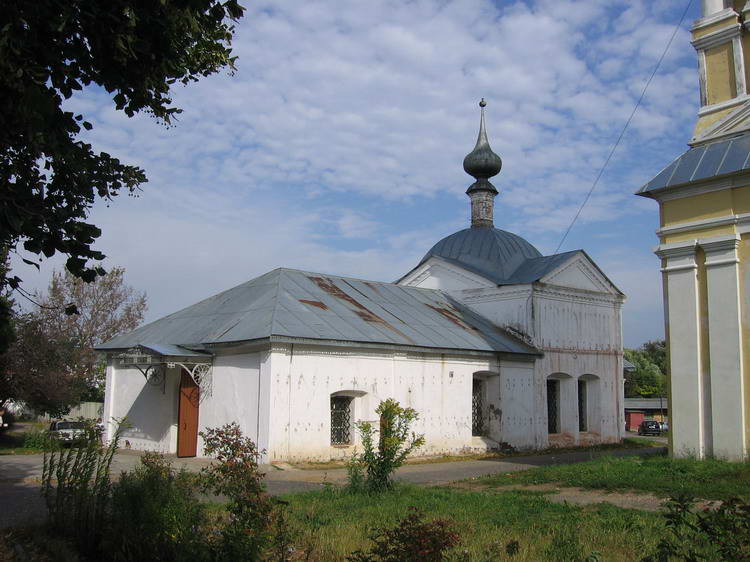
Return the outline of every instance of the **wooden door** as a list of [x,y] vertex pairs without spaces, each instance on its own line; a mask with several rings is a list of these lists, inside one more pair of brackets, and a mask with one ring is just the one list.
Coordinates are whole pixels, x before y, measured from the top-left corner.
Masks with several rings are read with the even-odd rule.
[[200,389],[192,378],[184,369],[181,374],[179,401],[178,434],[177,453],[177,457],[195,457],[197,453],[198,419],[199,415],[199,396]]

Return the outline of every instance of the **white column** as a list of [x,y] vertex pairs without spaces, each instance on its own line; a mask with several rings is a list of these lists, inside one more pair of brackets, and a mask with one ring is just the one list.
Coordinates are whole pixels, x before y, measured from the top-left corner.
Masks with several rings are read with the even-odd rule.
[[105,398],[102,415],[102,422],[105,428],[104,435],[105,441],[109,442],[112,438],[117,425],[113,423],[115,412],[114,402],[115,398],[115,375],[116,371],[113,363],[114,359],[109,359],[106,369],[105,388]]
[[702,17],[706,17],[720,11],[724,10],[724,0],[702,0]]
[[705,456],[704,413],[704,391],[701,378],[699,287],[695,254],[695,241],[661,245],[655,253],[666,261],[663,268],[665,297],[664,301],[668,332],[670,392],[670,423],[672,454],[676,456],[694,456],[701,458]]
[[708,310],[711,386],[713,441],[713,454],[718,457],[736,460],[744,459],[746,455],[745,436],[745,423],[746,417],[744,396],[741,310],[741,299],[737,250],[740,241],[738,234],[699,240],[699,244],[704,250],[708,292]]
[[735,73],[736,91],[736,96],[739,97],[746,95],[747,91],[746,88],[745,77],[744,56],[741,41],[741,36],[737,35],[732,40],[733,57]]

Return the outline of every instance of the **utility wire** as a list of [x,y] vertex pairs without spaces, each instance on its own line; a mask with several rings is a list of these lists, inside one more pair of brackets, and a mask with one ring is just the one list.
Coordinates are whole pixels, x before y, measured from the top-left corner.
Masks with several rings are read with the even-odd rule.
[[618,147],[634,116],[641,103],[652,80],[658,71],[662,62],[665,57],[691,6],[693,0],[688,0],[686,7],[669,40],[657,63],[647,81],[631,113],[617,139],[606,158],[585,198],[564,234],[554,253],[557,254],[562,246],[598,184],[601,177],[608,165],[614,153]]

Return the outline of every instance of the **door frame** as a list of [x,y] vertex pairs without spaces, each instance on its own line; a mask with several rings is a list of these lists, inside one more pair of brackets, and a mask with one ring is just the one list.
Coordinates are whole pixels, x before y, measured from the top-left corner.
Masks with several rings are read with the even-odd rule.
[[177,447],[176,456],[181,458],[197,456],[197,444],[199,421],[199,412],[200,388],[190,375],[187,370],[183,368],[178,389],[178,418]]

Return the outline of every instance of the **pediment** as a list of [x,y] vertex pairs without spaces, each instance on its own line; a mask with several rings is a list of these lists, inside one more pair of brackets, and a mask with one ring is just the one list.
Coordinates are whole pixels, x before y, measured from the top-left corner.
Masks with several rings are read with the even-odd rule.
[[713,124],[692,139],[691,144],[701,143],[718,138],[750,130],[750,100],[746,101],[736,109]]
[[620,294],[620,292],[585,253],[579,252],[562,264],[542,277],[539,281],[547,284],[601,293]]
[[451,291],[485,287],[495,287],[496,283],[457,265],[437,257],[433,256],[398,281],[398,285],[403,285],[416,287]]

